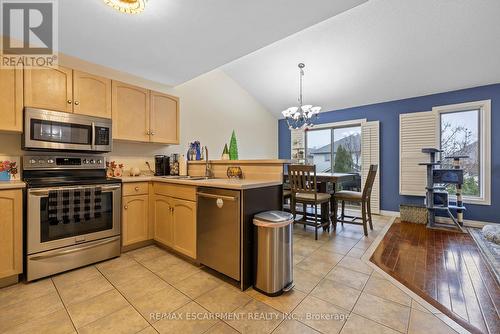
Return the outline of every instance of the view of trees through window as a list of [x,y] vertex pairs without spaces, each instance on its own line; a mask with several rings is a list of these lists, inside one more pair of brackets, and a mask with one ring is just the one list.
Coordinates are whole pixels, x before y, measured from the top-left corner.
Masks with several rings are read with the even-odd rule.
[[[464,169],[464,175],[463,196],[479,197],[481,193],[480,176],[480,150],[479,133],[480,129],[479,122],[479,110],[464,111],[445,113],[441,113],[441,145],[444,168],[452,168],[452,161],[443,157],[452,156],[467,156],[470,158],[461,160],[461,165]],[[454,193],[454,187],[449,187],[450,194]]]
[[333,128],[313,130],[307,131],[307,161],[311,164],[315,164],[318,172],[334,172],[357,173],[361,172],[361,126],[349,127]]

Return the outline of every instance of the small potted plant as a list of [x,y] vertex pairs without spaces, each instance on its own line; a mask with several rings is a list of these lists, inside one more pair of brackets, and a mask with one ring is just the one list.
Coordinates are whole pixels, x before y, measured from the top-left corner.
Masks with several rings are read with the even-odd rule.
[[15,176],[18,172],[18,170],[16,162],[6,161],[0,161],[0,181],[10,181],[11,177]]

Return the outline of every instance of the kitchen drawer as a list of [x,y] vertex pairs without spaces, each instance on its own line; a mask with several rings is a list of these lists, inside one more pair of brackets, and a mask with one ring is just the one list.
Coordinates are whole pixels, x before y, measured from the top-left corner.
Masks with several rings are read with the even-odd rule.
[[167,196],[186,200],[191,201],[196,201],[196,186],[185,185],[156,182],[154,185],[155,194]]
[[149,192],[148,188],[149,186],[148,182],[135,182],[133,183],[125,183],[123,184],[122,193],[123,196],[140,195],[147,195]]

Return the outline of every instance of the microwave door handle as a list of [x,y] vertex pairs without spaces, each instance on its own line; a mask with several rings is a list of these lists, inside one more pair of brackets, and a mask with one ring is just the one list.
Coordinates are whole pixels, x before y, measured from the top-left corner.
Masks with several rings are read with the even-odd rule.
[[91,136],[92,136],[91,141],[92,145],[91,143],[91,150],[95,151],[96,150],[95,145],[96,139],[96,135],[95,124],[93,121],[91,124],[92,129],[92,133]]

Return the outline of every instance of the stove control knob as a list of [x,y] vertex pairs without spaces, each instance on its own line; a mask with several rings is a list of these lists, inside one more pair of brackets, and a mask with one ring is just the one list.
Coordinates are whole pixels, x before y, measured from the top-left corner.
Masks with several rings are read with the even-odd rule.
[[34,159],[30,159],[29,163],[31,164],[35,164],[38,162]]
[[52,159],[48,159],[47,162],[49,164],[53,164],[54,162],[54,160]]
[[83,161],[83,164],[88,164],[88,160],[87,159],[83,159],[82,163]]
[[95,160],[93,159],[91,159],[90,162],[90,164],[95,164]]
[[43,164],[45,161],[41,159],[39,160],[38,161],[39,164]]
[[100,164],[98,165],[102,164],[102,160],[100,159],[98,159],[97,162],[97,164]]

